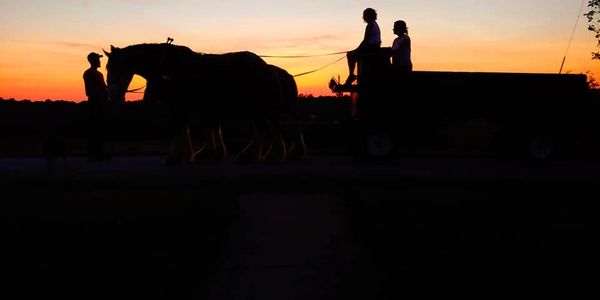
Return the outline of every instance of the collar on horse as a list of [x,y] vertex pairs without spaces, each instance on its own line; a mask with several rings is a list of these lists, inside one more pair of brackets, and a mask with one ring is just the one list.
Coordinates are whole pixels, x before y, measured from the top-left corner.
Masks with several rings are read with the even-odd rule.
[[163,65],[166,58],[169,46],[173,44],[171,43],[175,40],[173,38],[169,37],[168,36],[166,43],[165,43],[162,51],[158,69],[159,69],[159,77],[162,79],[171,79],[171,77],[167,75],[164,74],[164,72],[162,72]]

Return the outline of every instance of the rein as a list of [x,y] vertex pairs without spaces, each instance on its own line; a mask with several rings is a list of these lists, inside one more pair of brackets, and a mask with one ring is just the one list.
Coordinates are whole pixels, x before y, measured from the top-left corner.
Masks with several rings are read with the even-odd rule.
[[126,93],[144,93],[139,91],[143,89],[146,87],[146,86],[147,85],[143,85],[143,86],[138,88],[127,90],[126,89]]
[[313,70],[308,71],[293,75],[293,77],[298,77],[314,73],[326,68],[340,61],[346,57],[346,55],[347,51],[343,51],[339,52],[336,52],[323,54],[307,55],[259,55],[259,57],[264,58],[306,58],[317,57],[330,56],[334,55],[345,54],[344,55],[336,60],[321,67]]
[[346,58],[346,55],[343,55],[343,56],[332,62],[319,68],[309,71],[293,75],[293,77],[299,77],[305,75],[311,74],[321,70],[340,61],[345,58]]

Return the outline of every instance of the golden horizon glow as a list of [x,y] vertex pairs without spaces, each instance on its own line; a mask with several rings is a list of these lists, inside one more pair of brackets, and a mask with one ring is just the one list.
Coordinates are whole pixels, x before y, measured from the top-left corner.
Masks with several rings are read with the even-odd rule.
[[[251,1],[224,1],[220,3],[202,3],[190,0],[178,1],[109,0],[102,2],[57,0],[52,2],[30,0],[27,5],[17,0],[4,0],[0,5],[0,97],[16,99],[86,101],[82,75],[89,66],[85,56],[92,51],[99,52],[113,45],[120,47],[141,43],[165,43],[167,35],[173,37],[177,45],[185,45],[198,52],[221,53],[245,50],[262,55],[293,55],[322,54],[351,50],[360,43],[365,25],[360,18],[363,9],[369,5],[378,11],[378,21],[382,34],[382,46],[389,47],[395,37],[391,30],[393,22],[399,18],[407,21],[412,42],[412,57],[415,71],[444,71],[543,73],[558,73],[580,7],[577,1],[547,0],[515,1],[453,1],[433,0],[428,2],[409,0],[396,4],[380,1],[370,5],[337,0],[327,1],[308,0],[302,2],[261,0]],[[597,51],[597,42],[587,28],[587,21],[582,17],[579,22],[563,68],[563,73],[600,75],[600,61],[591,59],[591,52]],[[346,59],[342,60],[320,71],[296,78],[301,95],[332,95],[327,86],[330,77],[346,78],[347,74]],[[282,67],[293,75],[320,68],[339,59],[342,55],[298,59],[264,58],[266,62]],[[138,88],[145,84],[143,79],[136,77],[129,88]],[[141,94],[127,94],[127,100],[141,99]],[[105,64],[108,58],[103,57],[101,71],[106,76]]]

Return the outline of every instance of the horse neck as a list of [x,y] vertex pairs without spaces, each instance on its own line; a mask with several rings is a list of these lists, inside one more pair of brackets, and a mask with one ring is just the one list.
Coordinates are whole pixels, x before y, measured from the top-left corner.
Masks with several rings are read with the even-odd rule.
[[132,72],[148,80],[161,80],[163,76],[171,77],[175,75],[181,75],[191,71],[190,66],[195,64],[202,55],[197,54],[187,47],[162,44],[141,44],[125,48]]
[[138,75],[147,80],[160,76],[164,70],[166,54],[168,50],[166,45],[140,45],[130,49],[129,57],[131,58],[130,63],[130,67],[133,74]]

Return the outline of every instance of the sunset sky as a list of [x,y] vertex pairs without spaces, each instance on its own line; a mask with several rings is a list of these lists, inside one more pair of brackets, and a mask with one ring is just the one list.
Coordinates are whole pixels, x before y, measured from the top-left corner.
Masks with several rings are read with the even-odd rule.
[[[415,70],[558,73],[563,56],[568,53],[563,72],[600,74],[600,61],[592,61],[590,52],[598,50],[593,33],[587,30],[587,20],[584,16],[579,20],[573,40],[567,52],[570,37],[580,10],[581,0],[397,0],[375,1],[325,0],[288,1],[284,0],[221,0],[217,1],[195,0],[52,0],[0,0],[0,97],[32,100],[57,99],[77,101],[86,100],[81,73],[89,66],[85,56],[91,51],[99,52],[110,49],[111,44],[120,47],[141,43],[160,43],[173,36],[175,44],[187,46],[198,52],[219,53],[247,50],[262,55],[299,55],[322,54],[350,50],[356,47],[362,38],[365,25],[361,18],[363,9],[369,7],[376,9],[382,34],[382,46],[390,46],[395,37],[392,32],[393,22],[401,18],[407,22],[412,42],[412,57]],[[296,77],[301,94],[332,95],[326,85],[332,76],[347,77],[346,59],[313,74]],[[264,59],[295,74],[319,68],[338,59],[341,55],[297,59]],[[143,86],[145,81],[136,77],[130,88]],[[106,74],[105,65],[107,57],[103,57],[101,72]],[[127,99],[138,99],[141,94],[130,94]]]

